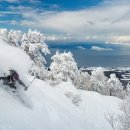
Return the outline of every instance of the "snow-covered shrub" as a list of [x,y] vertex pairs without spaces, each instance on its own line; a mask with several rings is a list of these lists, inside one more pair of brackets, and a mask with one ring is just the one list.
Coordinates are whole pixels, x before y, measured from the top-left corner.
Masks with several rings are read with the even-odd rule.
[[78,68],[76,63],[71,52],[68,52],[60,53],[58,50],[54,56],[53,55],[51,59],[53,60],[50,66],[50,67],[52,74],[52,79],[55,80],[59,79],[64,81],[68,81],[68,79],[74,80],[75,77],[78,71]]
[[95,69],[92,73],[90,81],[91,83],[90,82],[90,86],[89,90],[91,91],[95,91],[100,93],[104,95],[109,95],[109,86],[107,82],[108,78],[104,75],[104,71],[103,68],[99,67]]
[[33,64],[30,70],[30,74],[38,78],[43,80],[47,79],[48,80],[50,75],[48,74],[50,74],[48,70],[43,66],[44,67],[35,66],[37,65]]
[[107,114],[106,118],[105,116],[106,119],[113,129],[114,130],[130,130],[130,96],[129,96],[124,100],[123,101],[123,102],[121,106],[121,112],[117,115],[116,115],[112,113]]
[[116,96],[120,98],[124,98],[125,94],[124,96],[125,92],[124,94],[125,90],[123,90],[123,88],[122,84],[116,76],[115,74],[111,74],[109,79],[108,82],[108,83],[110,87],[109,86],[110,92],[110,96]]
[[40,32],[36,30],[32,31],[33,30],[29,29],[28,33],[24,33],[22,38],[21,49],[25,51],[30,57],[34,62],[33,66],[31,70],[31,73],[41,79],[44,79],[44,76],[47,74],[45,73],[46,71],[44,67],[45,63],[46,65],[46,61],[43,55],[51,54],[50,53],[50,52],[47,45],[46,46],[45,40],[45,36]]
[[128,96],[124,101],[122,105],[121,110],[125,113],[123,115],[119,116],[119,120],[121,125],[121,129],[124,130],[130,130],[130,96]]
[[114,113],[107,113],[106,115],[105,113],[105,118],[107,122],[111,125],[112,129],[113,130],[123,130],[121,129],[120,128],[119,115]]
[[84,72],[80,71],[79,72],[76,76],[73,82],[73,83],[76,87],[76,88],[84,90],[89,90],[90,84],[90,74],[89,76],[88,72]]

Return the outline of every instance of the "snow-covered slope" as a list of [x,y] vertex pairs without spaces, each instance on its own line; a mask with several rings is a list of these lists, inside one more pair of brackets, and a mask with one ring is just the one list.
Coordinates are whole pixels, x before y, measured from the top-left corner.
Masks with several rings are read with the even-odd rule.
[[28,55],[20,49],[6,44],[7,43],[1,43],[2,41],[0,40],[0,75],[3,75],[4,73],[8,74],[10,72],[7,70],[12,69],[16,69],[14,70],[18,71],[19,74],[22,75],[28,72],[28,71],[30,67],[32,62],[31,61]]
[[[55,87],[52,87],[47,83],[38,79],[37,78],[29,88],[27,92],[22,92],[24,99],[28,105],[25,105],[7,91],[2,84],[2,81],[0,81],[0,130],[112,130],[111,126],[110,126],[103,116],[110,111],[115,112],[119,111],[119,106],[118,106],[121,101],[120,99],[113,97],[103,96],[97,93],[78,90],[70,83],[72,82],[63,83]],[[31,62],[28,56],[18,48],[13,47],[0,43],[0,49],[1,47],[0,56],[0,75],[3,75],[4,72],[8,73],[8,70],[11,68],[15,69],[19,72],[20,76],[27,85],[33,78],[26,73],[31,65]]]

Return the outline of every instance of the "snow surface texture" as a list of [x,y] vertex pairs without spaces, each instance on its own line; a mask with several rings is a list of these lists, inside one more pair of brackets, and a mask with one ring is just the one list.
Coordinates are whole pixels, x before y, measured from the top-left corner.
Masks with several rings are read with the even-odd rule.
[[[52,87],[47,83],[41,80],[36,79],[29,88],[28,91],[19,93],[22,94],[23,98],[29,106],[25,105],[16,98],[15,99],[15,95],[10,94],[6,89],[3,88],[6,87],[2,85],[2,81],[0,81],[0,130],[113,130],[109,124],[105,119],[104,115],[109,112],[119,112],[119,104],[121,100],[115,97],[103,96],[95,92],[89,92],[81,90],[77,90],[70,82],[62,83],[56,87]],[[28,75],[28,71],[31,65],[31,61],[27,55],[19,49],[5,44],[0,43],[0,49],[1,47],[0,56],[0,75],[3,75],[4,72],[9,73],[8,70],[10,68],[15,68],[18,72],[20,74],[20,78],[27,84],[34,78]]]

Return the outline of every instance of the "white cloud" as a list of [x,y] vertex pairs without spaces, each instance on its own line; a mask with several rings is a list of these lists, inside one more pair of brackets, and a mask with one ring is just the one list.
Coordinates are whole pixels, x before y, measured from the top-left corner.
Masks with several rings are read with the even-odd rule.
[[[9,8],[13,10],[11,11],[19,12],[23,18],[19,23],[21,25],[40,29],[44,31],[51,32],[55,35],[56,34],[63,34],[63,39],[67,39],[67,37],[69,37],[68,39],[74,40],[93,41],[101,41],[106,42],[106,41],[111,43],[114,42],[130,42],[130,38],[123,38],[125,37],[129,37],[130,35],[130,1],[128,0],[123,1],[121,0],[109,0],[102,3],[102,4],[97,7],[93,7],[85,9],[83,9],[75,11],[48,11],[36,9],[34,9],[30,7],[26,7],[20,6],[16,8]],[[52,5],[57,8],[58,8],[57,5]],[[60,39],[62,38],[59,35]],[[67,35],[70,34],[69,36]],[[53,38],[54,40],[54,35]]]
[[112,51],[114,49],[110,48],[105,48],[97,46],[93,46],[92,45],[91,50],[98,51]]
[[54,35],[46,35],[46,40],[51,41],[70,41],[75,40],[73,39],[72,39],[71,35],[70,37],[68,33],[68,35],[60,34],[56,34]]
[[113,37],[113,42],[118,43],[123,43],[121,42],[125,43],[129,43],[130,41],[130,35],[125,35],[127,36],[123,36]]
[[13,20],[9,21],[11,20],[0,20],[0,24],[5,24],[18,25],[19,23],[17,21]]
[[105,41],[112,40],[113,36],[114,38],[116,37],[124,35],[130,35],[130,17],[128,17],[130,9],[130,1],[128,1],[124,3],[121,3],[116,1],[108,4],[103,4],[98,7],[94,7],[89,9],[85,9],[76,11],[64,11],[60,12],[54,11],[46,11],[39,13],[39,11],[26,11],[26,13],[22,12],[22,15],[29,23],[30,19],[33,23],[33,27],[38,27],[43,29],[47,29],[51,31],[67,34],[70,33],[74,38],[75,36],[84,38],[84,40],[88,40],[86,39],[85,39],[89,34],[90,38],[89,40],[101,40]]
[[20,0],[0,0],[0,2],[6,1],[7,2],[12,3],[16,2],[20,2]]
[[11,20],[9,23],[13,25],[18,25],[18,22],[14,20]]
[[78,49],[85,50],[86,48],[82,46],[77,46]]
[[52,4],[48,6],[50,7],[48,8],[53,9],[57,9],[61,7],[57,4]]
[[32,3],[37,4],[35,3],[40,3],[40,0],[0,0],[0,2],[6,2],[11,3],[24,2],[26,1]]
[[0,15],[12,15],[15,14],[13,15],[17,14],[21,14],[19,12],[13,11],[0,11]]

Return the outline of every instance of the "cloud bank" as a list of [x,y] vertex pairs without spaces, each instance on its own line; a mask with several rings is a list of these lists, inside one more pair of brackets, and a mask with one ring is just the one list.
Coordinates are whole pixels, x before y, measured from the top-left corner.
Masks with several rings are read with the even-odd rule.
[[105,48],[97,46],[93,46],[92,45],[91,50],[98,51],[112,51],[114,49],[110,48]]

